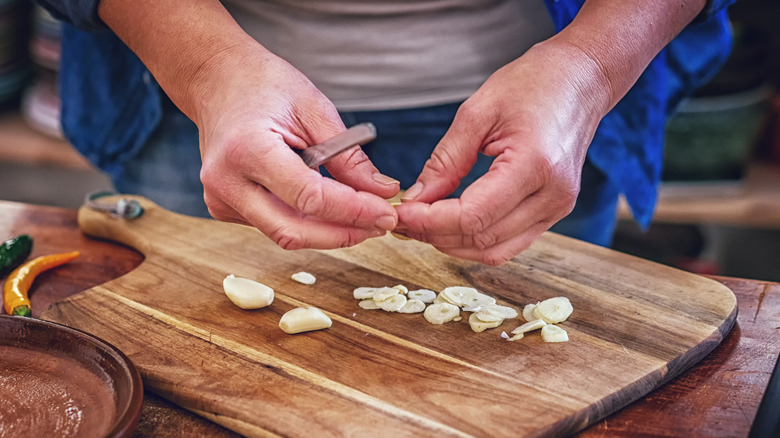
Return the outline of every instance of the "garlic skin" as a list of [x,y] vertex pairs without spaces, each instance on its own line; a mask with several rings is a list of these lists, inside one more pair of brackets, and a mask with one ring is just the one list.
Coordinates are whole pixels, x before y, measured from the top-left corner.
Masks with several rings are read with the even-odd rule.
[[268,306],[274,301],[274,290],[268,286],[250,279],[241,277],[235,277],[232,273],[223,280],[223,289],[230,301],[239,307],[247,310],[256,309]]

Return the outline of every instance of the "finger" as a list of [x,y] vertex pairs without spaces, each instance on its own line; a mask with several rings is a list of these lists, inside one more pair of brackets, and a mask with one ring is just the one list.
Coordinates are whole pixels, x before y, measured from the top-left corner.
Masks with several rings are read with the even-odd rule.
[[397,207],[401,230],[424,234],[459,234],[474,235],[486,229],[507,215],[529,196],[544,187],[551,177],[544,163],[535,166],[534,161],[541,161],[537,155],[520,150],[504,152],[496,158],[487,173],[478,179],[464,191],[459,199],[445,199],[428,204],[419,202],[406,202]]
[[[371,229],[376,228],[387,230],[393,229],[397,222],[397,215],[394,209],[383,199],[371,193],[360,191],[332,179],[323,177],[318,172],[307,167],[296,153],[285,147],[271,147],[264,151],[261,156],[250,156],[238,161],[243,164],[242,173],[248,179],[258,183],[280,198],[284,202],[307,217],[317,218],[322,221],[354,227]],[[232,206],[237,204],[229,202]]]
[[337,180],[359,191],[365,191],[386,199],[396,196],[400,190],[400,182],[388,176],[382,174],[373,164],[368,157],[360,147],[356,147],[348,150],[329,161],[325,166],[329,173]]
[[[485,229],[475,234],[423,234],[406,231],[405,236],[431,244],[438,248],[472,248],[480,250],[484,250],[504,242],[524,233],[529,229],[539,223],[547,223],[551,225],[567,215],[573,207],[573,198],[567,200],[552,190],[543,190],[529,196],[507,215]],[[393,232],[403,230],[403,224]]]
[[378,228],[371,229],[352,227],[326,222],[305,215],[291,207],[259,185],[246,181],[246,186],[236,192],[242,194],[233,200],[235,206],[231,206],[221,200],[211,200],[210,211],[219,211],[217,219],[249,225],[257,228],[282,248],[291,250],[304,248],[329,249],[352,246],[369,238],[384,235],[386,231]]
[[525,232],[501,243],[485,249],[469,248],[436,248],[444,253],[458,258],[475,261],[493,266],[497,266],[510,260],[525,250],[529,248],[534,241],[545,231],[552,225],[546,221],[534,225]]
[[489,127],[485,114],[471,110],[467,102],[462,105],[457,112],[449,129],[435,148],[417,180],[404,194],[402,200],[410,201],[430,202],[444,198],[453,192],[460,184],[462,178],[466,176],[476,162],[478,154],[486,139]]

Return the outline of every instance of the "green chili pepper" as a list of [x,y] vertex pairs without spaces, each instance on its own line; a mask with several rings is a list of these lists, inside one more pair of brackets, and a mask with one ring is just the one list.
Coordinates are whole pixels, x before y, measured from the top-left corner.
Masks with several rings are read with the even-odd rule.
[[14,237],[0,244],[0,277],[4,276],[23,263],[29,255],[32,249],[33,241],[32,237],[26,234],[22,234]]

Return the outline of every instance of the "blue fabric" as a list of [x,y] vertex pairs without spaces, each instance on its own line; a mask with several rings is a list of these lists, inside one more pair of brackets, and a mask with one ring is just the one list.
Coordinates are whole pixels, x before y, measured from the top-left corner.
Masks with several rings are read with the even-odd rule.
[[79,28],[89,31],[102,31],[108,29],[104,22],[98,16],[98,10],[99,0],[34,0],[39,4],[50,12],[54,18],[65,21]]
[[[138,59],[111,32],[89,33],[78,30],[74,26],[87,30],[105,29],[105,24],[97,17],[97,0],[73,0],[69,1],[35,0],[70,24],[64,26],[62,63],[59,76],[61,97],[63,105],[63,128],[68,138],[78,150],[117,181],[127,176],[125,166],[145,148],[159,125],[162,115],[160,100],[161,90]],[[632,89],[602,121],[588,152],[589,161],[606,176],[605,190],[613,190],[624,194],[638,221],[643,225],[649,224],[656,201],[661,172],[664,130],[667,117],[679,104],[681,100],[718,71],[730,52],[731,35],[725,8],[735,0],[712,0],[693,24],[689,26],[653,60]],[[558,31],[573,20],[585,0],[544,0]],[[420,169],[425,160],[421,152],[410,169]],[[382,168],[390,157],[379,154],[376,162]]]

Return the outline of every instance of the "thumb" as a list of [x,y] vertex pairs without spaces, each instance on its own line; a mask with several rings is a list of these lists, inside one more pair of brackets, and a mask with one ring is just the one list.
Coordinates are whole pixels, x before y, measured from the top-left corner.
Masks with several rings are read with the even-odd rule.
[[448,196],[457,189],[461,181],[469,172],[477,161],[479,151],[482,149],[486,136],[483,123],[479,123],[476,118],[470,117],[464,113],[464,106],[461,106],[453,121],[452,125],[437,145],[414,184],[402,196],[402,201],[414,201],[430,203]]

